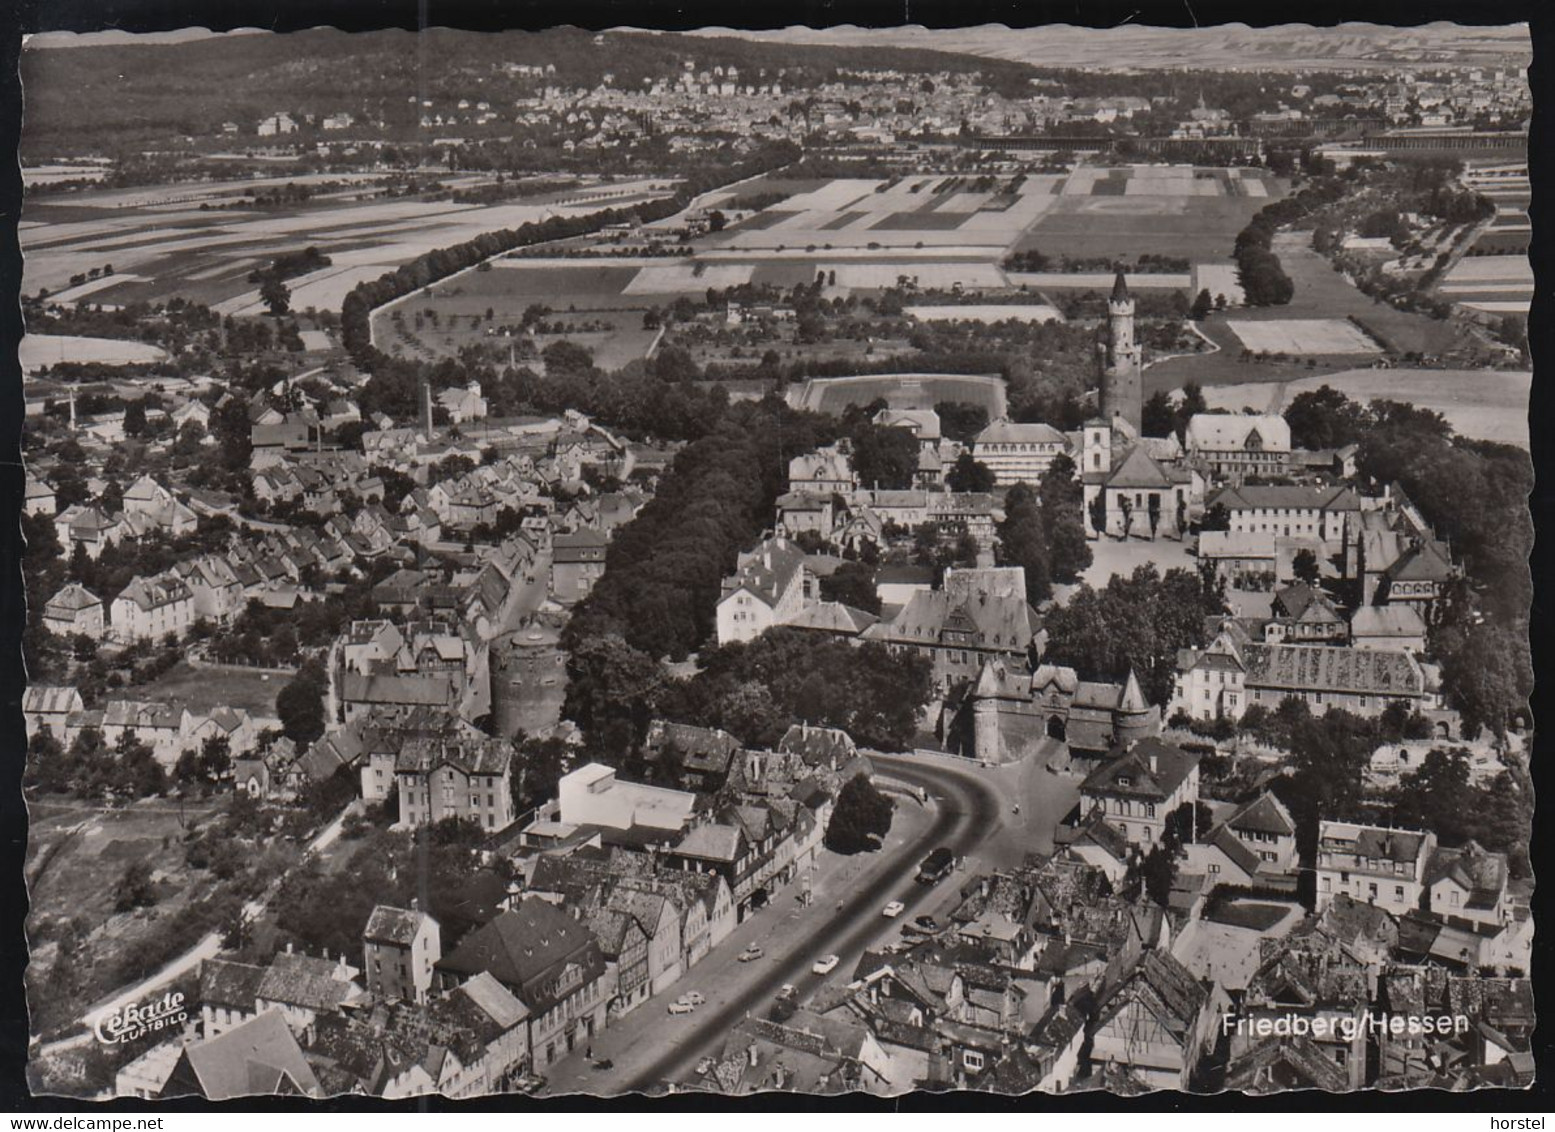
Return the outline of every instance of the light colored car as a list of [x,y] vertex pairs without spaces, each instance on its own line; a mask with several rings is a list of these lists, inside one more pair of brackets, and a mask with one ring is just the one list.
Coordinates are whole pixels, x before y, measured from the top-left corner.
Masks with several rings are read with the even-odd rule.
[[797,987],[793,984],[784,984],[775,997],[779,999],[784,999],[797,997]]
[[743,963],[763,958],[764,952],[762,948],[753,944],[744,949],[737,957],[738,961]]
[[816,962],[812,968],[813,973],[820,975],[827,975],[837,967],[840,962],[840,958],[835,955],[828,955]]
[[882,914],[888,918],[894,918],[900,915],[905,909],[905,905],[900,901],[893,900],[886,904],[882,910]]
[[694,1007],[704,1004],[706,1000],[704,995],[699,992],[691,991],[682,996],[682,1000],[688,1003]]
[[694,1009],[694,1005],[682,999],[669,1004],[668,1009],[668,1013],[672,1015],[690,1014]]

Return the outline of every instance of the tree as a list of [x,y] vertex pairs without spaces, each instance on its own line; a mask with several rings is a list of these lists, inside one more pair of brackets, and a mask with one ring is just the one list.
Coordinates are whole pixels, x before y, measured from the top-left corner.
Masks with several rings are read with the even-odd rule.
[[878,615],[881,609],[881,601],[876,590],[874,569],[862,562],[848,561],[839,566],[830,576],[822,578],[820,583],[821,595],[824,600],[837,602],[865,612]]
[[146,431],[146,406],[143,398],[127,402],[125,409],[123,428],[126,435],[132,437],[139,437]]
[[1141,434],[1150,437],[1166,437],[1176,433],[1178,426],[1177,412],[1168,394],[1163,390],[1152,395],[1143,405],[1141,423]]
[[311,660],[302,665],[296,674],[279,692],[276,699],[276,712],[281,721],[284,734],[301,748],[305,748],[323,735],[326,725],[324,701],[328,686],[328,677],[321,663]]
[[1310,549],[1302,548],[1293,556],[1292,565],[1292,572],[1297,579],[1313,587],[1317,586],[1320,575],[1319,564],[1316,554]]
[[1486,621],[1471,625],[1462,634],[1443,634],[1442,674],[1443,686],[1449,701],[1461,714],[1466,727],[1476,732],[1481,726],[1490,728],[1498,736],[1503,736],[1514,717],[1526,711],[1532,684],[1532,675],[1525,634],[1496,623]]
[[912,486],[918,465],[919,441],[910,430],[891,426],[881,426],[865,421],[855,425],[852,434],[853,449],[852,464],[861,484],[871,488],[894,490],[908,489]]
[[217,783],[223,780],[231,773],[232,765],[229,740],[223,736],[210,736],[204,740],[199,757],[199,773],[208,782]]
[[1224,503],[1216,502],[1206,509],[1200,521],[1199,528],[1201,532],[1220,531],[1230,531],[1230,512]]
[[272,273],[267,275],[260,288],[260,298],[272,316],[278,316],[288,313],[291,294],[290,290],[278,275]]
[[998,527],[1001,564],[1022,567],[1025,573],[1027,597],[1033,603],[1041,602],[1051,595],[1051,568],[1043,513],[1031,488],[1024,483],[1018,483],[1007,493],[1005,501],[1005,518]]
[[1062,453],[1053,460],[1040,483],[1040,501],[1047,542],[1050,573],[1054,581],[1072,585],[1092,563],[1093,555],[1086,534],[1083,516],[1084,490],[1071,457]]
[[1209,291],[1201,288],[1190,309],[1190,317],[1196,321],[1201,321],[1208,317],[1214,308],[1214,303]]
[[876,788],[865,774],[859,773],[845,783],[840,792],[824,835],[825,846],[834,852],[848,855],[879,849],[890,829],[894,807],[893,802]]
[[114,889],[114,907],[116,912],[125,912],[155,904],[158,899],[150,866],[144,861],[136,860],[128,865]]
[[996,485],[996,474],[986,465],[974,459],[970,452],[963,450],[945,477],[947,486],[953,492],[991,492]]
[[714,233],[722,231],[725,227],[727,223],[727,217],[722,211],[715,209],[707,215],[709,231]]

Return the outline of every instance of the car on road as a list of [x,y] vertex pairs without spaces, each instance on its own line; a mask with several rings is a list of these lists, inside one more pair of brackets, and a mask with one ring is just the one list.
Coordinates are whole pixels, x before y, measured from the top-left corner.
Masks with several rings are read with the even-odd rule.
[[746,947],[737,957],[738,961],[743,963],[748,962],[762,958],[764,954],[763,948],[753,944]]
[[793,984],[784,984],[780,989],[775,997],[781,1000],[795,998],[797,997],[797,987]]
[[883,917],[894,918],[900,915],[904,911],[905,906],[901,901],[893,900],[886,904],[882,910]]
[[939,926],[936,920],[930,915],[924,914],[915,918],[914,923],[920,928],[929,932],[935,932],[939,930]]
[[668,1005],[668,1014],[675,1015],[689,1014],[695,1009],[694,1005],[682,998]]
[[514,1079],[510,1086],[511,1091],[526,1095],[534,1095],[544,1089],[548,1080],[543,1076],[530,1073],[526,1073]]
[[812,972],[819,975],[827,975],[837,967],[841,960],[836,954],[828,955],[817,961],[812,967]]
[[694,991],[690,991],[682,996],[683,1001],[687,1002],[693,1006],[698,1006],[704,1004],[706,1000],[704,995],[699,992]]
[[952,850],[944,846],[934,849],[923,861],[915,879],[918,884],[933,885],[948,875],[954,866],[955,856]]

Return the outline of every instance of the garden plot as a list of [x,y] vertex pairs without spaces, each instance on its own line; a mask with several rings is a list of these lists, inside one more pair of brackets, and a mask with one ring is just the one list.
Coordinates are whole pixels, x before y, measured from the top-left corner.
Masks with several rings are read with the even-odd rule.
[[920,305],[905,307],[905,313],[910,317],[927,322],[939,321],[993,323],[1009,320],[1032,322],[1063,322],[1064,318],[1056,308],[1043,304],[966,304]]
[[1374,354],[1383,352],[1381,347],[1356,326],[1343,319],[1281,319],[1277,320],[1238,320],[1227,323],[1246,348],[1256,353],[1297,355]]
[[1465,285],[1492,283],[1507,285],[1526,284],[1531,290],[1534,280],[1530,260],[1522,256],[1495,256],[1467,257],[1460,260],[1446,276],[1440,289],[1445,292],[1464,289]]
[[836,287],[865,290],[895,287],[900,277],[905,276],[914,281],[919,288],[948,290],[959,284],[966,289],[994,289],[1004,285],[1002,274],[994,263],[841,263],[820,264],[817,270],[836,273]]
[[710,288],[722,289],[749,283],[754,269],[754,264],[676,264],[641,268],[623,291],[627,294],[703,293]]
[[1240,306],[1246,301],[1235,264],[1201,263],[1194,265],[1189,288],[1196,297],[1200,291],[1208,291],[1212,299],[1224,295],[1228,306]]

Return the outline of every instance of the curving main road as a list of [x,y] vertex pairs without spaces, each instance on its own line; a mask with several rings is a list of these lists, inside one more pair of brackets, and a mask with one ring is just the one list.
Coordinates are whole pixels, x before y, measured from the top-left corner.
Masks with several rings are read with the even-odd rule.
[[968,771],[902,757],[871,754],[871,761],[892,778],[926,790],[936,800],[936,817],[914,847],[874,880],[870,887],[849,897],[828,924],[813,936],[806,947],[798,948],[766,969],[766,974],[727,1004],[696,1017],[683,1039],[621,1086],[622,1091],[655,1091],[687,1074],[702,1057],[718,1052],[732,1028],[746,1017],[763,1013],[782,984],[793,983],[802,1002],[825,980],[810,969],[818,956],[836,953],[842,960],[838,970],[848,971],[880,931],[880,906],[893,897],[906,905],[905,917],[938,887],[919,886],[911,880],[924,856],[935,846],[948,846],[960,856],[971,852],[996,829],[1004,809],[1003,801],[989,784]]

